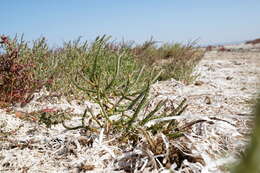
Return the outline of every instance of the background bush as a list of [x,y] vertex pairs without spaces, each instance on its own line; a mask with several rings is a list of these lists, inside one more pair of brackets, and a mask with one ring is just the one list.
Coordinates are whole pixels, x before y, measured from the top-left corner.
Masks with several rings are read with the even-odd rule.
[[[16,37],[12,39],[9,38],[10,42],[14,48],[17,48],[19,59],[18,63],[25,64],[33,64],[28,72],[35,79],[42,82],[49,91],[59,93],[71,98],[76,98],[78,99],[86,97],[86,93],[76,89],[75,82],[80,86],[84,86],[84,81],[80,76],[84,75],[87,78],[92,75],[93,71],[92,67],[93,63],[97,63],[96,69],[104,68],[107,71],[102,71],[102,74],[96,71],[96,76],[103,75],[100,86],[104,86],[107,81],[111,80],[104,77],[111,73],[116,73],[114,66],[117,62],[118,55],[122,56],[120,66],[121,73],[114,82],[116,83],[122,80],[127,80],[129,75],[136,75],[143,66],[143,74],[137,85],[135,85],[136,89],[143,87],[145,80],[151,73],[155,74],[162,70],[162,72],[158,79],[161,80],[166,80],[172,78],[188,83],[192,81],[196,76],[192,74],[195,66],[199,61],[203,54],[199,49],[195,47],[195,43],[190,43],[186,45],[178,44],[164,44],[160,46],[157,46],[155,41],[151,40],[139,45],[128,42],[120,42],[110,41],[111,37],[103,35],[105,36],[95,38],[94,42],[83,41],[79,38],[73,41],[64,42],[62,47],[54,48],[49,47],[45,38],[41,38],[30,43],[23,40],[23,37],[20,38]],[[7,47],[1,47],[5,51],[9,51]],[[96,57],[98,57],[98,62],[95,62]]]

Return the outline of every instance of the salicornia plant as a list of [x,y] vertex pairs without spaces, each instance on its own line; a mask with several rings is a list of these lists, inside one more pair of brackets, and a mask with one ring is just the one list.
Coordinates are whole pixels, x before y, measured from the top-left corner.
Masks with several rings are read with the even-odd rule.
[[[160,75],[160,72],[156,72],[156,70],[148,71],[144,66],[142,67],[134,63],[136,63],[127,50],[122,49],[110,54],[106,49],[106,45],[107,37],[103,36],[96,39],[88,56],[88,59],[92,59],[92,64],[79,70],[77,78],[73,82],[76,87],[86,93],[92,101],[98,104],[100,108],[100,115],[94,115],[91,108],[87,108],[82,118],[82,125],[75,127],[70,127],[63,122],[65,128],[70,129],[85,128],[91,130],[95,129],[95,126],[86,125],[85,120],[87,117],[95,122],[96,122],[96,127],[107,128],[109,127],[112,131],[119,130],[125,132],[135,131],[140,128],[145,128],[153,132],[157,131],[166,132],[171,134],[172,130],[176,130],[174,121],[173,120],[154,125],[150,127],[145,127],[146,123],[152,120],[169,116],[180,115],[186,107],[185,100],[175,109],[170,112],[162,112],[161,109],[165,105],[167,101],[161,101],[151,110],[147,112],[143,111],[148,107],[150,101],[153,99],[149,94],[150,88]],[[82,86],[78,84],[77,80],[84,80],[84,85]]]

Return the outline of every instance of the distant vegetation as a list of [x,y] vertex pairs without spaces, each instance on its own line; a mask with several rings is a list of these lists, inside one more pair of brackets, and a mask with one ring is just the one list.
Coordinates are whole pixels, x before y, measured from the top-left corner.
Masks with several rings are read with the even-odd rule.
[[259,44],[260,42],[260,38],[252,40],[246,42],[246,44],[254,44],[252,45],[256,44]]
[[[140,45],[136,45],[132,43],[116,42],[111,41],[109,36],[98,37],[91,43],[78,39],[73,41],[65,42],[62,47],[53,49],[49,48],[44,37],[34,41],[31,47],[28,43],[21,38],[16,37],[12,39],[2,35],[1,40],[0,62],[1,66],[0,73],[0,101],[10,103],[20,102],[25,103],[30,101],[32,93],[44,86],[50,91],[64,95],[68,97],[73,97],[78,98],[88,96],[76,88],[79,86],[84,86],[86,82],[83,78],[93,78],[101,75],[100,86],[104,86],[110,80],[109,75],[117,73],[113,67],[117,64],[118,58],[120,56],[120,76],[117,76],[117,80],[113,81],[113,85],[117,85],[119,81],[123,81],[128,80],[128,77],[137,74],[142,68],[142,74],[133,87],[137,89],[141,87],[147,82],[146,78],[151,75],[155,75],[159,72],[161,72],[157,80],[166,80],[172,78],[183,81],[185,83],[189,83],[197,76],[192,73],[196,65],[203,55],[203,52],[196,48],[194,43],[184,45],[176,43],[174,44],[164,44],[158,47],[155,41],[151,40]],[[95,71],[99,69],[106,69],[106,71]],[[95,69],[90,68],[95,62]]]

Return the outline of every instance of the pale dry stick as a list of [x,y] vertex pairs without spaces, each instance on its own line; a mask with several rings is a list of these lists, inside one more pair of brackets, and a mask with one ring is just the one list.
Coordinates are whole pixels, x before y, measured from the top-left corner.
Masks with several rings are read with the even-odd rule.
[[160,134],[162,138],[165,145],[166,152],[165,156],[163,160],[163,164],[166,164],[169,158],[170,152],[169,147],[170,149],[170,143],[166,136],[162,133]]

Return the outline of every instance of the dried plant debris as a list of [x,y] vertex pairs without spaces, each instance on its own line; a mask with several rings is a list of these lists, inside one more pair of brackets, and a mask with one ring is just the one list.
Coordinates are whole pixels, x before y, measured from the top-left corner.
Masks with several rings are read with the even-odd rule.
[[[138,133],[132,134],[132,137],[123,142],[121,134],[113,135],[104,135],[105,128],[98,133],[89,131],[84,128],[80,128],[76,130],[66,130],[60,123],[48,129],[40,124],[35,124],[36,128],[27,128],[21,127],[16,133],[16,140],[11,136],[6,137],[1,147],[2,153],[4,156],[2,159],[3,163],[2,167],[4,171],[19,170],[26,167],[30,171],[41,169],[46,170],[46,167],[52,167],[47,172],[52,170],[58,170],[63,171],[67,170],[74,171],[98,171],[98,168],[118,172],[122,171],[127,172],[137,172],[157,170],[165,170],[169,169],[178,171],[185,170],[193,170],[202,171],[206,165],[206,161],[204,160],[203,153],[196,152],[196,143],[201,142],[200,145],[206,145],[203,141],[203,135],[206,131],[201,130],[198,133],[196,130],[205,124],[214,125],[216,122],[229,124],[228,122],[213,118],[206,119],[201,117],[195,116],[195,120],[191,120],[186,116],[181,116],[177,118],[180,122],[178,128],[187,133],[183,137],[175,138],[168,137],[162,133],[153,134],[152,132],[148,132],[140,128]],[[24,160],[27,157],[35,161],[35,165],[28,165]],[[222,148],[220,146],[211,152],[212,154],[218,150]],[[5,119],[15,119],[5,114]],[[33,122],[27,121],[24,126],[30,125]],[[193,137],[200,134],[198,141]],[[209,138],[217,139],[210,135]],[[222,151],[228,151],[226,148]],[[22,155],[18,157],[17,153]],[[209,140],[205,138],[205,142]],[[207,144],[212,146],[212,143]],[[226,147],[224,143],[223,147]]]
[[118,169],[122,169],[128,172],[133,172],[138,171],[142,172],[147,166],[152,170],[154,169],[161,170],[166,168],[174,170],[179,170],[182,165],[184,160],[187,160],[192,163],[198,163],[202,165],[206,164],[201,156],[197,156],[192,154],[190,149],[186,148],[180,144],[176,141],[168,141],[167,137],[162,134],[155,137],[149,136],[152,141],[146,140],[140,141],[140,143],[136,145],[131,152],[128,152],[122,156],[117,159],[117,163]]

